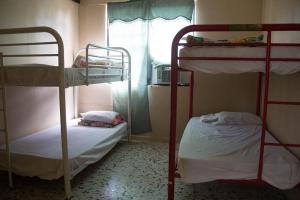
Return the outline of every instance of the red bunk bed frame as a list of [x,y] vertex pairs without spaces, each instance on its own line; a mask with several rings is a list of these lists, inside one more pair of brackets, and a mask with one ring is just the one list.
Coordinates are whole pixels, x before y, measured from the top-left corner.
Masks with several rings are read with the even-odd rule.
[[[220,60],[227,61],[225,60],[250,61],[265,61],[266,72],[264,78],[264,86],[263,96],[262,95],[262,85],[263,77],[262,72],[259,72],[257,83],[256,114],[260,116],[261,110],[260,106],[261,98],[263,97],[263,101],[262,126],[260,146],[260,154],[257,174],[257,178],[253,180],[231,180],[229,181],[248,182],[258,184],[266,184],[262,179],[263,164],[264,158],[264,148],[266,145],[271,146],[296,147],[300,147],[300,144],[291,144],[269,143],[265,142],[266,121],[268,109],[268,105],[272,104],[291,105],[300,105],[300,102],[269,100],[269,94],[268,96],[269,89],[270,67],[271,61],[300,61],[300,59],[288,58],[271,58],[271,46],[293,46],[300,47],[300,43],[272,43],[271,38],[273,31],[300,31],[300,24],[260,24],[262,25],[250,24],[240,25],[234,24],[236,25],[191,25],[184,28],[177,33],[173,40],[172,46],[171,73],[171,101],[170,124],[169,155],[168,193],[168,200],[174,200],[174,194],[175,178],[177,177],[176,170],[176,159],[175,155],[176,147],[176,130],[177,108],[177,75],[179,71],[190,71],[189,94],[189,118],[193,117],[193,96],[194,76],[194,72],[192,71],[179,68],[178,63],[179,60]],[[180,41],[185,34],[192,32],[226,32],[230,31],[261,31],[267,33],[267,42],[265,43],[219,43],[208,43],[196,44],[192,46],[265,46],[266,46],[266,54],[265,58],[256,58],[214,57],[178,57],[178,46],[191,46],[185,43],[180,43]]]

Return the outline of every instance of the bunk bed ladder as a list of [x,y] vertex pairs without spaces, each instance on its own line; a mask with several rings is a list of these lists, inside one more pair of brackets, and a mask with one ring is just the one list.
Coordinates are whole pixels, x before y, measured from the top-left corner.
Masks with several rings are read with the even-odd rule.
[[[263,166],[265,146],[282,147],[300,147],[300,144],[290,144],[274,143],[266,142],[265,140],[267,125],[266,127],[267,119],[268,105],[272,104],[275,105],[300,105],[300,102],[292,101],[273,100],[269,100],[269,89],[271,61],[271,44],[272,46],[271,37],[271,32],[270,29],[267,33],[267,40],[266,57],[265,61],[266,65],[266,69],[264,81],[264,95],[263,104],[262,123],[261,138],[260,145],[259,162],[258,166],[257,179],[258,183],[263,183],[263,176],[262,178],[263,170]],[[260,107],[258,104],[257,109],[257,114],[258,114]],[[259,78],[260,79],[261,78],[261,74],[260,73]],[[260,85],[259,87],[261,87],[261,82]]]
[[3,132],[5,136],[5,140],[7,157],[7,165],[8,173],[9,187],[13,187],[12,173],[11,166],[11,157],[10,153],[9,140],[7,128],[7,124],[6,105],[6,97],[5,84],[4,77],[5,79],[4,72],[3,55],[4,54],[0,53],[0,61],[1,79],[1,84],[0,88],[2,104],[2,109],[1,107],[0,112],[2,112],[3,120],[3,129],[0,129],[0,132]]

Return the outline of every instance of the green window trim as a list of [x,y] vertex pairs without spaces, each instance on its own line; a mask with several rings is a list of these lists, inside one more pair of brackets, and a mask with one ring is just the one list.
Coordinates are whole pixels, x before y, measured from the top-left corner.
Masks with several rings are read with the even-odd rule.
[[158,18],[162,18],[167,20],[171,20],[175,19],[179,17],[183,17],[191,21],[192,19],[194,8],[194,0],[131,0],[133,1],[113,3],[108,3],[108,13],[109,23],[113,23],[114,21],[119,20],[126,22],[130,22],[137,19],[148,20],[152,20]]

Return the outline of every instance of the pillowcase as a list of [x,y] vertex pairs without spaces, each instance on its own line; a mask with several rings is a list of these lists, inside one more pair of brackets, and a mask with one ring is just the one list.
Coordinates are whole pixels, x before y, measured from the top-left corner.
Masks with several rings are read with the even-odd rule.
[[221,125],[261,125],[262,123],[261,118],[251,113],[245,112],[219,112],[221,113],[216,113],[216,115],[218,119],[214,124]]
[[97,122],[101,122],[109,124],[111,124],[115,125],[123,122],[124,120],[124,118],[118,112],[110,111],[87,111],[89,112],[81,113],[82,119],[82,120],[87,121]]

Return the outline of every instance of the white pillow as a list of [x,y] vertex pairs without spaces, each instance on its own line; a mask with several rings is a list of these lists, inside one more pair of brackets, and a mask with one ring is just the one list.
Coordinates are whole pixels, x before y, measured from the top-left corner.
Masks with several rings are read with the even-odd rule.
[[81,115],[83,120],[94,121],[100,121],[106,123],[112,123],[116,117],[116,116],[121,115],[117,112],[111,111],[89,111],[87,112],[79,114]]
[[261,118],[251,113],[245,112],[219,112],[221,113],[216,113],[216,115],[218,118],[218,120],[213,124],[226,125],[258,125],[262,124]]

